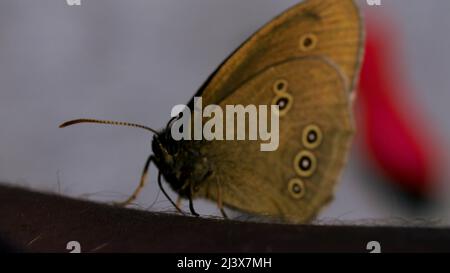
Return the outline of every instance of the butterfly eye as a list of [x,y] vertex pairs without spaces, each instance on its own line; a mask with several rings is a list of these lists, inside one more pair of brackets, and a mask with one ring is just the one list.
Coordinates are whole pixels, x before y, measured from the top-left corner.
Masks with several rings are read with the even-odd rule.
[[276,93],[284,92],[287,92],[288,84],[289,83],[285,80],[278,80],[274,83],[273,90]]
[[320,129],[317,125],[312,124],[304,128],[303,132],[302,141],[304,146],[309,149],[314,149],[318,147],[321,144],[323,135]]
[[290,109],[292,105],[293,101],[293,97],[290,94],[286,93],[282,93],[274,98],[272,102],[272,105],[278,105],[279,109],[279,114],[280,116],[284,116]]
[[297,154],[294,160],[294,168],[297,174],[302,177],[310,177],[315,171],[317,166],[317,162],[315,157],[311,152],[304,150]]
[[305,193],[305,187],[303,181],[297,178],[293,178],[295,179],[291,179],[288,184],[288,189],[293,198],[299,199],[303,197]]
[[311,50],[315,48],[317,43],[317,36],[314,36],[316,35],[309,33],[311,34],[306,34],[301,37],[300,40],[300,49],[303,51],[307,51]]

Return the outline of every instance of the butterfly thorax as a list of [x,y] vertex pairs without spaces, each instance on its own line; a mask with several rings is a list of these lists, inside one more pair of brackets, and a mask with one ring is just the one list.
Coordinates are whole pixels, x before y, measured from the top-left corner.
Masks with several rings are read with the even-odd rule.
[[164,178],[174,191],[178,193],[182,197],[189,197],[212,173],[212,166],[206,157],[202,155],[199,149],[200,145],[200,141],[193,141],[183,140],[177,141],[172,138],[169,130],[165,130],[153,137],[152,148],[155,157],[154,160],[156,165]]

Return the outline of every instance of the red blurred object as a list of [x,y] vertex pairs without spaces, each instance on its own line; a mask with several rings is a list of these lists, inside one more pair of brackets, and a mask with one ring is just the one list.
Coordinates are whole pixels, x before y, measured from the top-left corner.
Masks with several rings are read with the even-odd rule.
[[386,28],[384,24],[380,24],[375,20],[367,20],[367,26],[366,51],[360,81],[358,100],[359,128],[362,132],[362,143],[372,160],[391,181],[410,193],[421,196],[428,195],[434,186],[433,171],[433,164],[436,153],[429,140],[433,138],[425,128],[425,123],[419,122],[417,109],[420,109],[419,105],[405,109],[413,103],[406,100],[411,98],[410,89],[406,85],[395,66],[400,66],[399,55],[395,53],[396,37],[398,40],[398,35],[393,33],[392,28]]

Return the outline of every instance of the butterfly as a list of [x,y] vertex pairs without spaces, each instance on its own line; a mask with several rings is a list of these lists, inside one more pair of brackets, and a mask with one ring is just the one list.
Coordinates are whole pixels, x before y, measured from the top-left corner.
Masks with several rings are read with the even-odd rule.
[[[252,214],[278,218],[295,223],[304,223],[313,219],[332,198],[335,186],[346,162],[354,130],[352,103],[359,74],[364,40],[363,26],[358,8],[352,0],[307,0],[292,7],[268,23],[245,42],[221,64],[194,96],[201,96],[204,104],[231,105],[279,105],[280,142],[277,150],[270,152],[260,152],[260,141],[174,140],[171,134],[171,127],[176,117],[170,121],[164,129],[157,130],[137,124],[89,119],[77,119],[64,123],[60,127],[81,123],[98,123],[139,127],[150,131],[154,134],[152,142],[152,153],[147,159],[139,185],[124,205],[131,203],[144,187],[150,164],[154,163],[159,170],[158,185],[172,204],[179,210],[179,205],[170,199],[163,186],[162,177],[181,198],[188,199],[191,213],[196,215],[193,200],[199,197],[214,200],[225,217],[224,206]],[[194,108],[192,99],[188,105],[190,109]]]

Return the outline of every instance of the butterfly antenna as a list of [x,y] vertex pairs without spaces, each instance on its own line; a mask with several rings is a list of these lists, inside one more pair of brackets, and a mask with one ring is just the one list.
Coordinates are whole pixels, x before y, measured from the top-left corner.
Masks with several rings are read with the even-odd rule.
[[76,120],[72,120],[65,122],[59,126],[59,128],[63,128],[77,124],[84,123],[91,123],[102,124],[118,126],[122,126],[140,128],[151,132],[155,134],[159,133],[155,130],[149,127],[142,125],[134,123],[123,122],[115,121],[104,120],[88,119],[74,119]]

